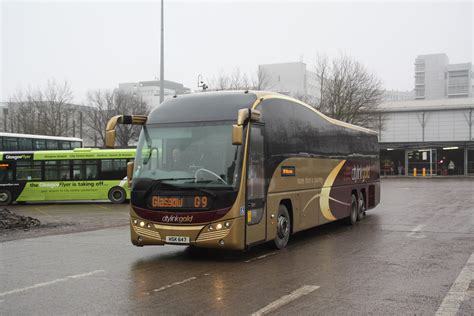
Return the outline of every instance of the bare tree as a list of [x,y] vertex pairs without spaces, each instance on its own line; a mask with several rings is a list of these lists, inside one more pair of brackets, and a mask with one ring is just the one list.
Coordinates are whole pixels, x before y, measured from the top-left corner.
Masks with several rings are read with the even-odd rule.
[[270,79],[268,75],[263,68],[259,66],[255,75],[252,80],[252,86],[254,90],[263,90],[270,89]]
[[[116,110],[119,114],[148,114],[148,108],[145,102],[139,97],[135,95],[122,92],[116,90],[115,95],[114,102]],[[129,146],[130,142],[137,141],[141,128],[135,125],[119,125],[117,132],[117,140],[120,146],[125,147]],[[104,127],[105,130],[105,124]]]
[[3,123],[3,130],[12,132],[38,134],[56,136],[68,136],[72,129],[72,120],[75,110],[71,105],[72,99],[72,91],[67,81],[60,84],[53,80],[49,80],[45,88],[41,89],[23,91],[21,89],[12,95],[7,103],[8,111],[7,119]]
[[35,102],[39,103],[37,107],[40,111],[44,125],[44,135],[66,136],[72,126],[68,126],[69,118],[74,109],[70,107],[73,99],[72,91],[67,81],[65,81],[61,84],[57,84],[54,80],[49,81],[43,93],[39,92]]
[[240,69],[237,66],[231,73],[227,73],[220,71],[216,78],[210,81],[210,90],[218,91],[223,90],[264,90],[268,88],[268,84],[269,80],[267,75],[264,70],[259,67],[255,74],[249,75],[246,73],[242,73]]
[[341,56],[329,62],[326,57],[320,57],[315,67],[321,88],[321,98],[317,108],[322,112],[331,117],[354,124],[366,126],[373,125],[373,121],[375,117],[379,117],[378,107],[382,100],[383,94],[381,81],[375,75],[370,73],[362,64],[342,54]]
[[[105,127],[109,119],[114,115],[127,114],[148,114],[148,109],[146,104],[142,99],[135,95],[122,92],[117,90],[113,91],[108,91],[96,90],[88,92],[87,99],[87,103],[89,110],[85,113],[84,122],[87,128],[88,134],[91,139],[97,139],[99,143],[95,145],[101,146],[105,144]],[[117,140],[120,147],[127,147],[131,141],[137,140],[140,130],[137,126],[120,125],[117,131]]]

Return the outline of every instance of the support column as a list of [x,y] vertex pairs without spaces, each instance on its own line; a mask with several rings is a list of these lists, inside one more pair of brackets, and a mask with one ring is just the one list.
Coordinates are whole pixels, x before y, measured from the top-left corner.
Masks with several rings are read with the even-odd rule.
[[405,176],[408,176],[408,150],[405,149]]
[[464,175],[468,176],[468,150],[467,145],[464,149]]

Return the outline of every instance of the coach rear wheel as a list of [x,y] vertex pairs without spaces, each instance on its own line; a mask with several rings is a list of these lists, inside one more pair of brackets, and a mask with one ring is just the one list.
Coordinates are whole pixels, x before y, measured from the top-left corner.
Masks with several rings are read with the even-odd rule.
[[0,190],[0,205],[3,206],[11,204],[12,198],[10,191],[6,190]]
[[358,201],[354,193],[351,196],[351,201],[350,212],[349,216],[346,220],[348,225],[355,225],[357,221],[359,208],[358,205]]
[[108,196],[109,200],[113,203],[117,204],[124,203],[126,198],[126,194],[124,189],[120,187],[114,187],[109,191]]
[[291,232],[291,219],[288,211],[285,205],[281,204],[279,207],[277,219],[277,234],[273,242],[275,247],[278,249],[282,249],[286,247],[287,243],[288,243]]
[[357,216],[357,220],[360,221],[362,220],[365,215],[366,208],[365,203],[365,198],[363,194],[361,194],[360,197],[359,202],[359,206]]

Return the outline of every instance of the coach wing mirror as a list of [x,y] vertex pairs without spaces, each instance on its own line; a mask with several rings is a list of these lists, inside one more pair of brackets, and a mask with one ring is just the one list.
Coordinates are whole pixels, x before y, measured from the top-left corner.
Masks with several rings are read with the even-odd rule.
[[242,145],[243,130],[243,126],[239,125],[233,125],[232,128],[232,144],[235,145]]
[[131,187],[132,179],[133,175],[134,163],[135,162],[131,161],[127,163],[127,180],[129,188]]
[[111,118],[108,122],[106,127],[105,144],[107,148],[115,148],[116,129],[117,125],[121,124],[134,125],[144,125],[147,120],[147,116],[143,115],[118,115]]
[[246,108],[244,109],[240,109],[238,112],[237,124],[233,125],[232,132],[232,144],[235,145],[241,145],[242,143],[243,131],[243,126],[249,121],[259,121],[261,116],[260,112],[256,110]]
[[256,110],[250,109],[244,108],[246,109],[240,109],[238,112],[237,125],[242,126],[250,119],[250,121],[259,121],[261,116],[261,114],[260,112]]

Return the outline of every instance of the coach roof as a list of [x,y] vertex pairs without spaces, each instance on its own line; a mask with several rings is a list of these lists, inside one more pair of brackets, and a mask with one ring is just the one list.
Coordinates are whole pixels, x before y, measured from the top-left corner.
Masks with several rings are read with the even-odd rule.
[[238,110],[244,108],[249,108],[254,104],[257,99],[257,95],[253,92],[235,91],[220,91],[218,92],[207,92],[185,95],[181,95],[165,101],[153,109],[148,117],[147,124],[187,122],[237,120]]

